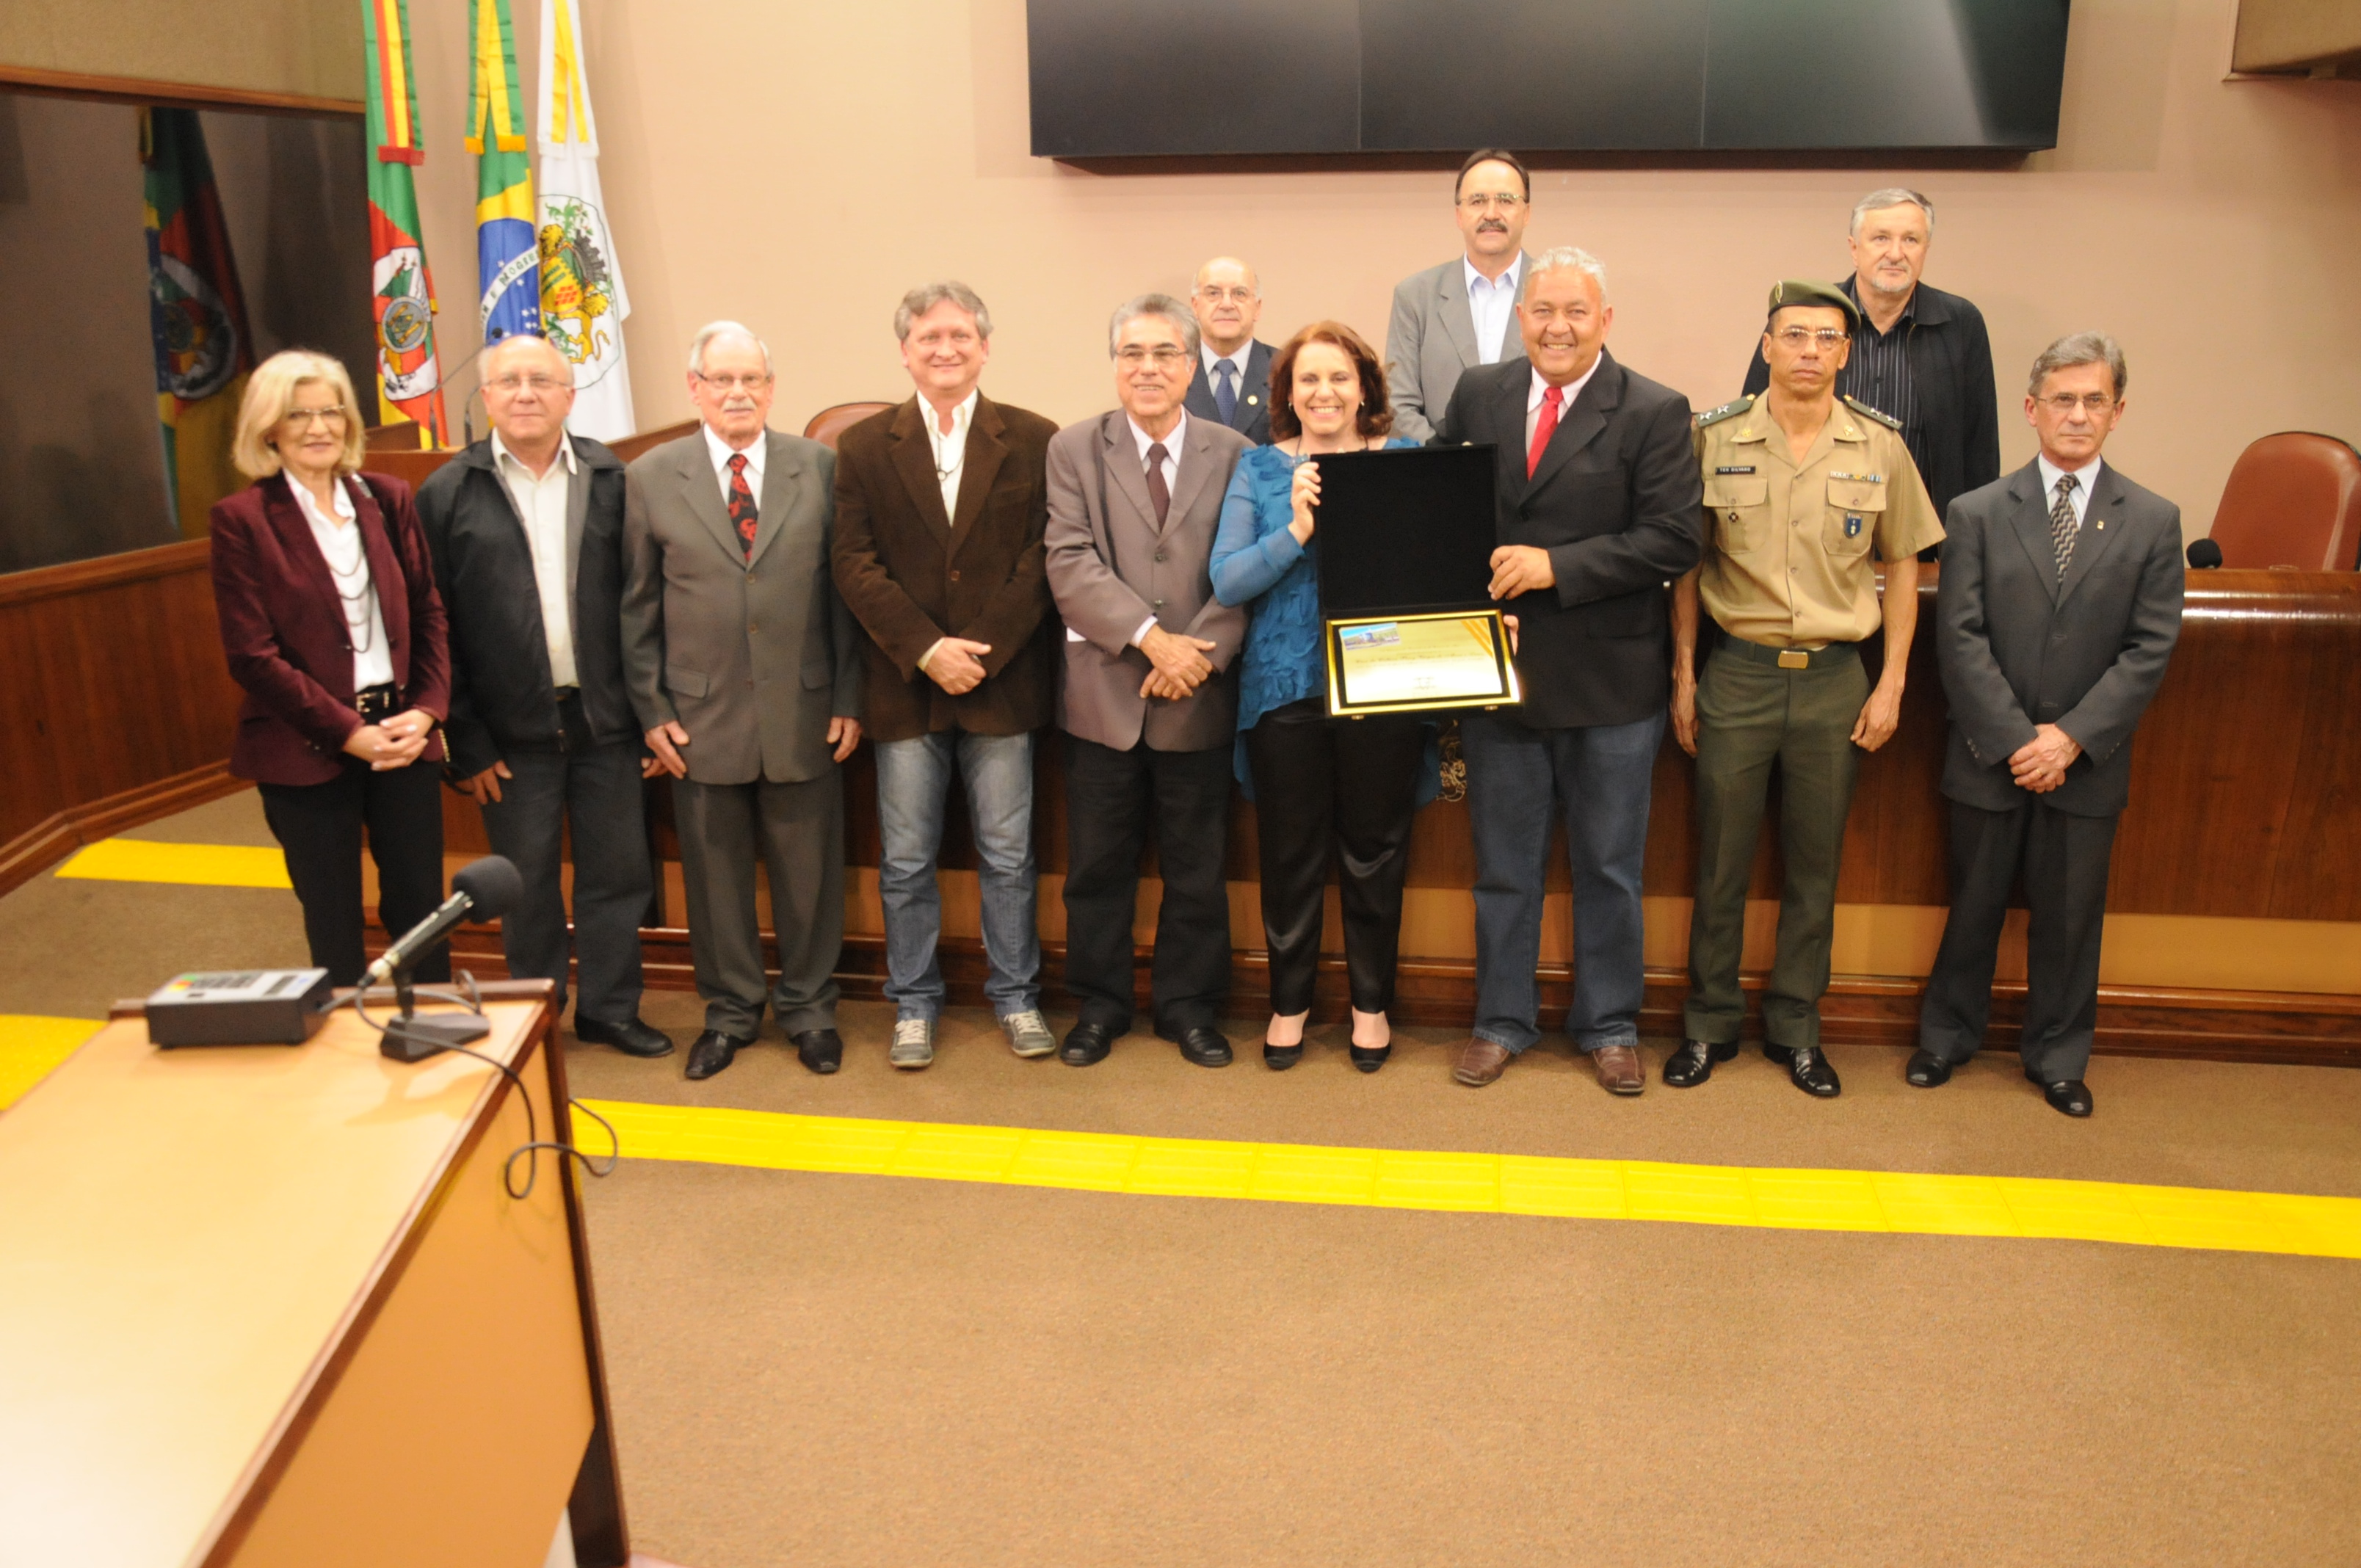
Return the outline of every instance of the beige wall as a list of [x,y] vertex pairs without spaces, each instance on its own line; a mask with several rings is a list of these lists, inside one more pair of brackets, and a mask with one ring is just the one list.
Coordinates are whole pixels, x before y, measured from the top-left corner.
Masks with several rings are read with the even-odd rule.
[[[1023,0],[685,7],[664,0],[598,0],[583,7],[612,219],[636,307],[627,330],[642,425],[686,417],[678,363],[688,334],[708,317],[737,315],[768,335],[783,364],[776,424],[791,428],[825,403],[906,392],[889,334],[892,304],[907,285],[949,273],[978,287],[996,317],[992,394],[1069,421],[1110,402],[1101,334],[1108,309],[1141,288],[1181,289],[1203,255],[1236,250],[1260,265],[1272,339],[1321,313],[1382,334],[1392,284],[1455,251],[1446,178],[1427,172],[1101,176],[1028,156]],[[1845,217],[1859,193],[1892,181],[1924,185],[1941,205],[1929,280],[1976,300],[1990,320],[2004,396],[2042,344],[2066,331],[2102,326],[2123,338],[2132,367],[2132,413],[2113,451],[2126,471],[2182,503],[2193,533],[2207,527],[2230,463],[2251,438],[2291,426],[2361,437],[2361,293],[2352,286],[2361,243],[2361,82],[2225,82],[2235,0],[2080,0],[2072,13],[2059,148],[2015,170],[1597,170],[1542,173],[1531,240],[1584,244],[1611,269],[1619,356],[1708,406],[1737,392],[1769,282],[1784,274],[1840,272]],[[429,159],[421,183],[451,343],[471,336],[473,166],[457,147],[465,100],[464,6],[414,6]],[[2004,409],[2004,462],[2030,459],[2030,433]],[[518,16],[521,47],[531,48],[533,5]]]
[[[360,5],[354,0],[12,0],[0,6],[0,66],[313,97],[361,98],[364,76]],[[419,10],[453,0],[420,0]]]

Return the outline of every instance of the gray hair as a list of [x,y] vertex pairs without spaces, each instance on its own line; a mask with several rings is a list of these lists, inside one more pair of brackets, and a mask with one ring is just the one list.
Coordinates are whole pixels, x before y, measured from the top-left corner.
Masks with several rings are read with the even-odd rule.
[[1905,204],[1914,204],[1921,210],[1926,221],[1927,237],[1930,239],[1935,223],[1935,209],[1931,200],[1921,192],[1905,187],[1890,187],[1875,191],[1861,198],[1853,210],[1848,236],[1858,236],[1863,217],[1869,213]]
[[1201,334],[1193,313],[1184,302],[1162,292],[1148,292],[1133,298],[1117,308],[1111,319],[1109,329],[1109,357],[1115,357],[1125,325],[1137,318],[1154,315],[1165,319],[1179,333],[1192,361],[1201,352]]
[[1602,304],[1608,297],[1607,273],[1602,262],[1587,251],[1576,247],[1556,247],[1543,251],[1535,258],[1527,280],[1527,286],[1546,273],[1556,271],[1576,271],[1589,277],[1595,283]]
[[962,281],[949,280],[925,284],[906,293],[895,313],[894,323],[897,340],[906,341],[913,321],[948,301],[972,316],[979,336],[988,340],[994,331],[989,312],[981,298]]
[[492,378],[496,358],[513,346],[529,343],[539,344],[549,350],[564,367],[566,383],[570,387],[574,382],[574,367],[564,353],[547,339],[538,334],[511,334],[487,345],[478,353],[478,378],[480,382],[489,382]]
[[774,372],[771,354],[766,344],[749,328],[736,321],[718,320],[708,323],[697,331],[693,338],[688,359],[688,369],[694,374],[702,374],[706,350],[713,342],[725,337],[741,337],[752,344],[762,353],[766,376]]
[[2047,377],[2055,371],[2081,365],[2104,364],[2113,378],[2113,393],[2118,402],[2124,398],[2127,384],[2127,369],[2120,345],[2110,334],[2091,331],[2069,334],[2051,343],[2034,361],[2027,386],[2028,396],[2037,396]]

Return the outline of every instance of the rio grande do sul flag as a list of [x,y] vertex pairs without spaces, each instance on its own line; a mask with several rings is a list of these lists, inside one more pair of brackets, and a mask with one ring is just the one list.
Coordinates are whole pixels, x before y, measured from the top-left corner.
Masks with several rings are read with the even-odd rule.
[[421,241],[412,167],[423,161],[408,43],[405,0],[362,0],[367,56],[367,163],[378,344],[378,391],[381,422],[414,422],[421,426],[422,444],[431,449],[448,446],[434,330],[434,295]]
[[478,313],[483,343],[489,344],[516,334],[539,335],[541,302],[527,141],[507,0],[469,0],[469,27],[473,60],[467,147],[478,159],[478,235],[479,290]]
[[240,287],[201,124],[193,110],[159,107],[140,111],[151,321],[167,491],[182,536],[197,538],[207,532],[211,506],[245,483],[230,461],[231,442],[247,374],[253,367],[252,346]]
[[621,269],[606,219],[598,165],[598,146],[583,60],[582,36],[577,0],[542,0],[539,91],[536,116],[540,158],[539,243],[542,330],[573,365],[577,393],[568,428],[595,439],[611,442],[636,430],[620,326],[630,311]]

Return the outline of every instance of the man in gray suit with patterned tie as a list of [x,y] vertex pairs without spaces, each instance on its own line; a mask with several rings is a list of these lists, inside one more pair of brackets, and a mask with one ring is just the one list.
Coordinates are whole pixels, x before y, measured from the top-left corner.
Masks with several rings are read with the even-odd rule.
[[1119,307],[1109,327],[1119,408],[1061,431],[1048,446],[1047,574],[1067,630],[1058,721],[1066,733],[1068,981],[1081,1013],[1060,1054],[1075,1067],[1101,1061],[1131,1024],[1134,997],[1132,925],[1142,849],[1154,838],[1164,883],[1152,967],[1153,1026],[1194,1064],[1220,1068],[1233,1058],[1219,1026],[1231,969],[1228,906],[1224,871],[1236,713],[1232,664],[1243,642],[1247,613],[1214,598],[1208,566],[1223,499],[1246,437],[1185,411],[1184,393],[1197,367],[1201,336],[1188,305],[1163,294],[1146,294]]
[[1983,1044],[1999,941],[2013,883],[2021,877],[2029,907],[2027,993],[2019,1050],[2024,1072],[2062,1114],[2088,1117],[2093,1102],[2083,1080],[2092,1046],[2108,871],[2117,819],[2127,800],[2134,729],[2163,677],[2180,630],[2185,586],[2179,509],[2101,461],[2103,444],[2123,415],[2126,372],[2120,347],[2104,334],[2081,333],[2054,342],[2034,363],[2024,409],[2040,441],[2036,461],[1952,502],[1938,587],[1936,644],[1952,724],[1941,789],[1951,804],[1949,915],[1922,1004],[1919,1046],[1905,1070],[1912,1085],[1936,1088]]
[[774,1015],[809,1069],[832,1072],[840,1060],[832,973],[841,949],[845,823],[840,766],[861,739],[862,686],[853,621],[835,590],[830,571],[834,454],[815,442],[766,430],[774,387],[769,351],[745,326],[719,321],[697,333],[689,354],[688,390],[704,422],[697,433],[651,450],[627,469],[622,622],[626,682],[649,747],[672,778],[696,977],[707,1021],[688,1057],[686,1077],[709,1078],[754,1040],[764,1003],[765,974],[755,902],[754,863],[765,865],[783,974],[769,997]]
[[1505,149],[1483,148],[1465,159],[1455,184],[1455,216],[1465,241],[1464,256],[1414,274],[1395,291],[1386,348],[1387,378],[1396,435],[1421,442],[1431,439],[1463,371],[1518,356],[1520,339],[1513,314],[1531,270],[1531,258],[1520,249],[1531,212],[1530,177],[1519,159]]

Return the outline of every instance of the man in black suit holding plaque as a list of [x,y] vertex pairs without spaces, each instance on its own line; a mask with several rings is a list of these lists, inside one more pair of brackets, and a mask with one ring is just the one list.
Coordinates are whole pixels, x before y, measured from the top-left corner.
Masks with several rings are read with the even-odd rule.
[[1553,803],[1562,803],[1573,865],[1576,987],[1565,1027],[1610,1092],[1637,1095],[1645,1084],[1636,1047],[1643,981],[1641,882],[1653,768],[1666,720],[1671,663],[1666,586],[1697,564],[1702,553],[1702,485],[1693,453],[1690,406],[1682,394],[1629,371],[1604,350],[1612,319],[1602,264],[1584,251],[1564,247],[1539,255],[1516,313],[1526,356],[1467,371],[1454,389],[1434,444],[1491,444],[1497,447],[1498,538],[1490,590],[1515,627],[1522,704],[1462,718],[1468,805],[1477,860],[1477,993],[1474,1028],[1454,1076],[1467,1086],[1488,1085],[1540,1036],[1536,977]]

